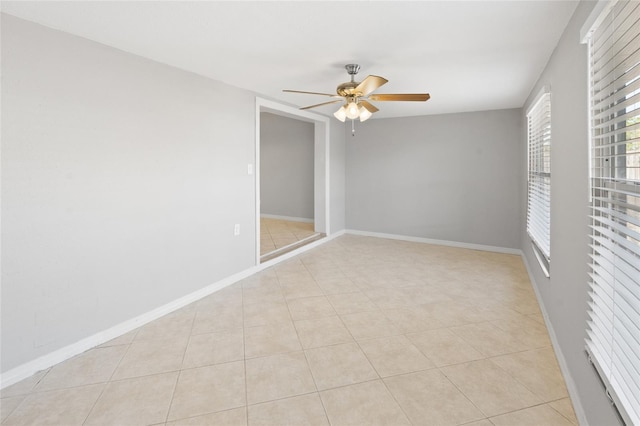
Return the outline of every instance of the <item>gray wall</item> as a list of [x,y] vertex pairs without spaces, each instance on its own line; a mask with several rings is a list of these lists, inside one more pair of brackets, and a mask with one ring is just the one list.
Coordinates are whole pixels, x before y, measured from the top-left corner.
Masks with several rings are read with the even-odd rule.
[[261,201],[260,206],[262,214],[266,214],[309,219],[314,219],[314,124],[262,111],[260,119],[260,179],[261,183],[260,194]]
[[[533,89],[525,105],[525,110],[535,99],[542,87],[550,85],[552,119],[551,188],[551,277],[547,280],[538,264],[524,227],[522,228],[523,250],[550,321],[559,342],[562,354],[567,362],[570,373],[589,424],[596,425],[613,425],[618,423],[597,376],[588,361],[584,351],[588,281],[587,268],[588,244],[588,97],[587,46],[580,44],[579,35],[582,26],[594,6],[594,2],[581,2],[539,80]],[[521,186],[523,213],[523,222],[526,214],[526,184]],[[526,172],[526,153],[522,154],[521,160],[523,179]],[[524,132],[522,137],[526,147],[526,136]]]
[[[255,265],[255,176],[247,174],[247,164],[255,162],[255,94],[9,16],[2,15],[2,363],[3,372],[150,310]],[[241,236],[233,237],[234,223],[241,224]]]
[[521,207],[520,198],[522,179],[520,159],[522,154],[521,110],[504,110],[443,115],[371,120],[357,127],[355,136],[346,136],[346,168],[347,228],[359,230],[511,248],[520,248]]
[[[2,176],[1,371],[6,371],[109,328],[255,265],[255,175],[247,175],[247,165],[255,162],[255,94],[58,31],[2,14]],[[344,230],[344,135],[331,129],[331,231]],[[235,223],[241,225],[241,236],[232,236]]]

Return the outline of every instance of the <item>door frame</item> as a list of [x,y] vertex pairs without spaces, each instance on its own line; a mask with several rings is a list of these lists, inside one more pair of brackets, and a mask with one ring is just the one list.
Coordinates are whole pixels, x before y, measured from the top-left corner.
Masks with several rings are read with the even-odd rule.
[[299,109],[267,99],[256,97],[255,126],[255,191],[256,197],[255,201],[256,211],[256,265],[260,264],[260,183],[260,112],[266,112],[315,124],[314,125],[314,230],[330,236],[330,119],[325,116]]

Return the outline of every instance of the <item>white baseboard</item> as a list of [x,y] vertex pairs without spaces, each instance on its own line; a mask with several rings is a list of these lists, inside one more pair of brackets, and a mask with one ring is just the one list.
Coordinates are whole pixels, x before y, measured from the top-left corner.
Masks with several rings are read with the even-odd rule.
[[[503,253],[523,255],[520,250],[507,248],[414,237],[354,230],[341,230],[269,261],[249,268],[150,311],[105,330],[14,368],[0,375],[0,388],[4,388],[29,377],[39,371],[46,369],[72,357],[111,340],[216,292],[249,276],[321,245],[345,234],[349,234],[416,242]],[[560,366],[567,380],[567,386],[572,397],[575,393],[575,385],[568,375],[565,361],[559,349],[555,335],[546,315],[544,308],[534,283],[535,290],[556,352],[559,356]],[[579,421],[583,425],[584,415],[580,405],[576,413],[580,412]],[[528,271],[529,266],[523,256]],[[532,282],[533,278],[529,271]]]
[[148,323],[209,295],[230,285],[255,273],[262,268],[255,266],[230,276],[208,286],[170,302],[143,314],[126,321],[67,346],[28,362],[1,374],[0,379],[1,389],[33,375],[37,372],[50,367],[129,332]]
[[517,249],[494,246],[476,244],[434,239],[382,233],[349,229],[345,231],[348,234],[365,236],[390,239],[438,245],[469,249],[494,252],[500,253],[521,255],[521,250]]
[[0,374],[0,389],[16,383],[31,376],[39,371],[46,369],[131,331],[146,324],[203,298],[256,273],[260,271],[325,243],[344,234],[343,230],[304,246],[264,263],[254,266],[225,278],[208,286],[179,298],[157,308],[88,337]]
[[267,214],[261,214],[260,217],[262,218],[273,219],[291,221],[295,222],[310,223],[314,223],[314,219],[312,218],[306,218],[294,217],[277,215]]
[[546,311],[543,300],[539,291],[538,286],[526,257],[522,251],[521,256],[525,265],[528,274],[544,319],[552,345],[558,361],[559,366],[565,380],[567,388],[579,425],[588,426],[588,421],[579,397],[577,387],[570,373],[567,362],[560,347],[555,331]]

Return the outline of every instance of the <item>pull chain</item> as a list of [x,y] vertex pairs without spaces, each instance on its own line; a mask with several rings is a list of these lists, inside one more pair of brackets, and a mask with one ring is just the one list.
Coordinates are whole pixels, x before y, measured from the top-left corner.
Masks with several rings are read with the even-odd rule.
[[352,125],[351,128],[352,126],[351,132],[352,130],[352,137],[355,136],[355,120],[351,120]]

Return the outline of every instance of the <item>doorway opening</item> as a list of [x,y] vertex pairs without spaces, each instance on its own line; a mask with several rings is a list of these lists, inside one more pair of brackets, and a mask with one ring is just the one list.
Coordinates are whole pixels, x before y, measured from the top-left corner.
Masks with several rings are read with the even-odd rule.
[[[255,161],[256,197],[256,265],[267,261],[329,235],[329,118],[256,97],[256,157]],[[292,147],[292,141],[278,141],[278,134],[270,131],[265,135],[261,130],[273,129],[273,124],[287,125],[287,120],[294,120],[289,122],[289,126],[293,126],[302,138],[301,144],[309,143],[309,146]],[[298,161],[305,164],[281,164],[283,170],[278,171],[278,156],[284,161]],[[267,186],[262,180],[262,167],[269,180]],[[290,197],[287,191],[299,193],[298,197]],[[279,193],[277,187],[279,183],[284,187]],[[305,194],[302,188],[313,192]],[[262,155],[262,148],[269,151]],[[265,136],[265,142],[261,141],[261,136]],[[287,183],[287,179],[297,181]]]

